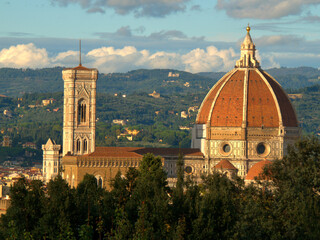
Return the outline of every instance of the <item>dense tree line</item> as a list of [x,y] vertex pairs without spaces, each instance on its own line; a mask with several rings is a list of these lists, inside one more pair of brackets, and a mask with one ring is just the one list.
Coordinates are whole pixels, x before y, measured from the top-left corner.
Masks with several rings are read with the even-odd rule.
[[230,179],[225,175],[217,173],[203,177],[203,183],[197,185],[189,178],[183,177],[183,163],[180,159],[178,166],[178,180],[175,188],[169,188],[167,184],[166,175],[162,167],[161,159],[149,154],[145,155],[139,169],[130,169],[123,177],[119,173],[111,183],[112,189],[108,191],[98,187],[95,177],[88,174],[76,189],[70,188],[62,178],[58,177],[50,182],[45,189],[42,183],[38,181],[27,182],[23,178],[11,188],[11,205],[6,214],[0,218],[0,239],[247,239],[318,239],[320,230],[320,142],[316,139],[304,139],[291,148],[287,156],[282,160],[277,160],[265,170],[264,176],[272,181],[262,181],[246,186],[242,179]]

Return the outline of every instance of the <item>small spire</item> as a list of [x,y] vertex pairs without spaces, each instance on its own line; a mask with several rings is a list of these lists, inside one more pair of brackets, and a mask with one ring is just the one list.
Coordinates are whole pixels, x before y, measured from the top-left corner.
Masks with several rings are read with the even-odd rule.
[[241,45],[241,55],[240,59],[236,62],[236,67],[245,68],[254,68],[259,67],[259,61],[256,60],[255,55],[255,46],[251,38],[250,33],[251,28],[250,27],[248,23],[247,29],[246,27],[247,33],[244,40]]
[[82,66],[81,59],[81,38],[79,41],[79,66]]

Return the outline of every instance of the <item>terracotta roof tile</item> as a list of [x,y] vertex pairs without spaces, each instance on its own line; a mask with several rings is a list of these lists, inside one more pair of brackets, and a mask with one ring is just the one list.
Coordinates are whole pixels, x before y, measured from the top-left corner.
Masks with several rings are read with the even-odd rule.
[[286,94],[278,83],[273,80],[266,72],[262,72],[265,77],[273,89],[279,103],[283,124],[284,126],[293,127],[298,127],[298,123],[296,115],[292,105],[289,99]]
[[232,163],[231,164],[228,160],[225,159],[221,160],[218,164],[213,167],[216,169],[224,169],[233,170],[237,170],[237,169]]
[[257,178],[259,180],[265,180],[263,176],[262,175],[265,165],[266,166],[272,163],[271,161],[267,160],[263,160],[253,165],[249,170],[245,179],[246,180],[255,180]]
[[223,87],[217,99],[212,112],[211,119],[211,126],[223,127],[227,126],[228,127],[232,127],[241,126],[243,117],[243,95],[244,75],[245,71],[241,71],[239,70],[233,74]]
[[127,158],[136,158],[143,157],[143,155],[148,153],[152,153],[156,156],[177,156],[179,155],[179,151],[181,151],[184,156],[203,156],[203,155],[199,149],[190,149],[168,148],[153,148],[133,147],[96,147],[96,148],[95,152],[83,156],[98,157],[111,157],[122,158],[120,157]]
[[213,102],[215,98],[217,93],[221,87],[223,83],[227,80],[230,74],[230,73],[228,74],[216,84],[215,84],[205,98],[202,104],[197,117],[196,123],[199,124],[206,124],[208,120],[209,116],[209,113]]
[[87,68],[81,65],[76,66],[78,67],[70,68],[66,68],[63,70],[70,70],[68,69],[77,70],[92,70],[94,69]]
[[247,120],[247,127],[279,127],[279,118],[277,109],[276,104],[273,97],[271,92],[265,82],[257,72],[258,71],[249,70],[248,87],[248,97]]
[[[257,68],[253,70],[248,70],[248,76],[247,85],[245,85],[245,69],[232,70],[210,90],[203,102],[199,111],[196,124],[206,124],[209,119],[211,127],[240,127],[243,121],[244,101],[244,87],[247,86],[247,109],[246,114],[248,127],[279,127],[280,123],[279,119],[282,117],[284,126],[293,127],[298,127],[297,119],[292,105],[286,94],[279,84],[265,72]],[[280,112],[276,109],[279,103]]]

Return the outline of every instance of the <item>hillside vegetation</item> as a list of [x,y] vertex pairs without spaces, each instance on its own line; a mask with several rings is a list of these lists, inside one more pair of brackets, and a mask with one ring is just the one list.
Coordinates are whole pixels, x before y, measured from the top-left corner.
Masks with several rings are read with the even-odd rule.
[[[191,138],[190,129],[194,124],[198,109],[205,96],[208,91],[203,90],[198,92],[186,94],[178,94],[160,95],[160,98],[155,98],[148,95],[148,93],[134,93],[126,96],[103,93],[98,93],[97,98],[97,119],[96,142],[98,146],[143,146],[166,147],[189,147]],[[37,143],[38,148],[47,141],[49,137],[55,140],[58,144],[62,144],[63,96],[62,92],[56,93],[41,93],[25,94],[20,98],[0,97],[0,142],[4,135],[9,135],[13,141],[13,145],[16,146],[28,141]],[[313,86],[295,91],[299,97],[291,100],[295,107],[300,124],[303,128],[303,133],[308,134],[315,135],[320,133],[320,106],[319,102],[320,96],[320,85]],[[53,103],[46,106],[42,106],[42,100],[54,98]],[[140,132],[129,139],[132,134],[128,134],[128,130],[136,130]],[[125,125],[114,124],[114,120],[124,120]],[[11,116],[4,115],[4,110],[10,111]]]
[[[168,94],[186,93],[206,91],[212,87],[225,73],[221,72],[215,72],[194,74],[182,71],[166,69],[158,69],[148,70],[143,69],[131,71],[126,73],[116,73],[104,74],[100,73],[97,85],[97,91],[101,93],[118,93],[129,94],[143,92],[151,92],[155,90],[161,94]],[[14,97],[21,96],[25,93],[37,93],[58,92],[63,91],[62,67],[54,68],[34,69],[22,69],[0,68],[0,94]],[[318,77],[320,76],[320,70],[309,67],[301,67],[299,68],[276,68],[267,70],[283,87],[291,92],[301,88],[308,87],[313,85],[319,83]]]

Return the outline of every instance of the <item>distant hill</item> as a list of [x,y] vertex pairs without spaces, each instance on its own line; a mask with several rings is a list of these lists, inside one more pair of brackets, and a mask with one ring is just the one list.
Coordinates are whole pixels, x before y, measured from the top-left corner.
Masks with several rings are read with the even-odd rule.
[[[209,72],[194,74],[187,72],[168,69],[157,69],[149,70],[141,69],[123,73],[100,74],[98,82],[98,92],[105,93],[116,93],[129,94],[142,92],[149,93],[155,91],[161,94],[174,94],[178,93],[182,94],[186,93],[207,91],[226,73],[220,72]],[[56,68],[33,69],[24,69],[0,68],[0,94],[8,96],[21,96],[25,93],[36,93],[58,92],[63,91],[63,82],[61,74],[63,67],[54,67]],[[291,91],[305,87],[311,86],[319,82],[320,70],[309,67],[300,67],[298,68],[275,68],[267,70],[285,89],[291,89]]]
[[[130,94],[136,92],[143,92],[150,93],[155,91],[161,94],[186,93],[210,88],[218,79],[214,79],[186,72],[167,69],[142,70],[136,70],[125,73],[99,74],[97,90],[102,93],[115,93]],[[58,92],[63,91],[62,67],[57,67],[55,68],[33,69],[22,69],[4,68],[0,69],[0,94],[8,96],[20,96],[26,93],[36,93]]]

